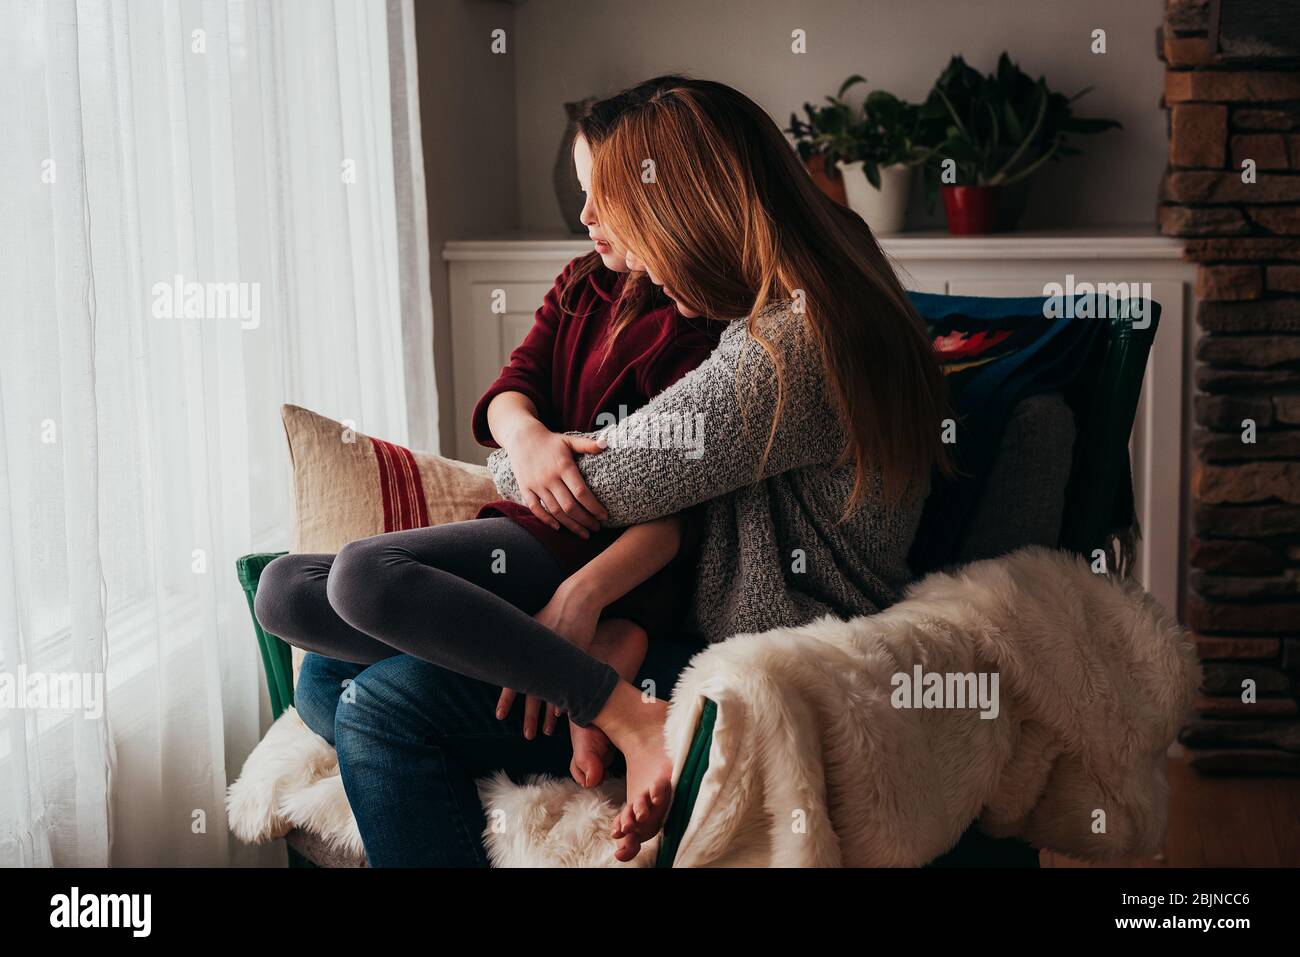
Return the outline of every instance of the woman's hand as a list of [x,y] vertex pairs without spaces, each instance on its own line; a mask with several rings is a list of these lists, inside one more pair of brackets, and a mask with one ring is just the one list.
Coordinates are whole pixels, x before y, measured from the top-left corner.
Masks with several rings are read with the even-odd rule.
[[[539,716],[545,714],[543,730],[546,735],[552,735],[557,722],[559,711],[535,695],[526,695],[523,729],[524,737],[530,741],[536,736]],[[518,695],[513,689],[503,689],[501,693],[495,713],[497,720],[504,720],[509,714]]]
[[507,451],[525,505],[539,519],[556,530],[562,525],[584,539],[600,528],[600,522],[608,517],[608,513],[590,490],[576,465],[575,456],[579,454],[597,454],[605,448],[604,443],[590,438],[553,433],[535,418],[520,424],[501,446]]

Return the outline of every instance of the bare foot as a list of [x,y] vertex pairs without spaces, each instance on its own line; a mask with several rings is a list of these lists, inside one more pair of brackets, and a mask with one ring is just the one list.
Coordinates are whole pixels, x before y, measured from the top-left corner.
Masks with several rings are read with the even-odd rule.
[[582,727],[570,722],[573,756],[570,768],[571,774],[575,781],[585,788],[597,787],[604,780],[605,770],[614,757],[615,749],[606,734],[593,725]]
[[624,681],[616,689],[597,718],[597,723],[624,756],[627,768],[627,802],[616,819],[611,835],[618,841],[615,856],[619,861],[629,861],[636,857],[643,844],[659,832],[666,816],[671,795],[672,764],[664,746],[664,731],[667,715],[667,703],[656,698],[646,702],[639,691]]
[[[628,620],[615,618],[601,620],[597,626],[595,638],[589,650],[592,656],[609,663],[625,681],[634,679],[646,653],[648,638],[643,628]],[[594,725],[582,728],[570,722],[574,755],[570,769],[574,780],[584,787],[595,787],[604,780],[606,769],[614,758],[616,751],[606,734]]]

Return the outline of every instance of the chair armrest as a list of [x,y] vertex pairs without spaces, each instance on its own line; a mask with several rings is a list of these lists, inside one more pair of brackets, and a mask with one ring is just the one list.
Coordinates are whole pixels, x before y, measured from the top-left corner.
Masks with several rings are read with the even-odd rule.
[[669,807],[655,864],[656,868],[672,868],[681,840],[692,815],[701,784],[708,769],[713,730],[717,715],[717,704],[710,699],[704,698],[701,715]]
[[1147,301],[1149,320],[1139,327],[1128,317],[1109,318],[1110,330],[1088,374],[1079,377],[1080,387],[1089,390],[1085,400],[1074,403],[1081,412],[1066,510],[1061,535],[1061,547],[1091,557],[1092,550],[1104,545],[1116,519],[1114,506],[1123,485],[1130,482],[1128,448],[1148,358],[1158,327],[1162,306],[1151,299]]
[[264,667],[273,720],[278,718],[293,702],[293,681],[291,648],[286,642],[264,631],[256,618],[254,610],[255,597],[261,573],[269,563],[287,552],[255,553],[243,556],[236,561],[236,570],[247,600]]

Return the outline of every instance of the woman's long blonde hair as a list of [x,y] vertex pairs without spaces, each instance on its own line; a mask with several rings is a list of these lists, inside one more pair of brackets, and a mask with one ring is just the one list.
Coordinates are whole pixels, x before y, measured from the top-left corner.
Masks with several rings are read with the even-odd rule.
[[886,501],[897,503],[937,468],[946,475],[952,470],[941,439],[941,421],[947,413],[946,388],[933,348],[909,299],[864,220],[820,193],[770,116],[744,95],[717,82],[670,77],[640,85],[655,91],[626,107],[593,150],[592,191],[603,221],[685,305],[715,319],[747,319],[750,333],[770,354],[777,370],[777,399],[766,451],[770,453],[785,399],[781,352],[765,334],[757,317],[772,301],[792,299],[806,332],[819,348],[832,394],[842,414],[848,436],[843,461],[855,465],[855,482],[845,509],[850,510],[869,494],[874,470],[880,470]]
[[[600,99],[593,98],[583,101],[574,118],[576,135],[584,139],[593,156],[625,114],[644,105],[648,99],[684,80],[681,75],[663,75],[629,88],[615,95]],[[628,276],[621,286],[606,343],[606,357],[610,356],[617,335],[648,307],[668,304],[666,300],[643,275]],[[592,251],[576,263],[560,296],[560,308],[571,314],[579,290],[586,287],[588,278],[604,269],[601,257]]]

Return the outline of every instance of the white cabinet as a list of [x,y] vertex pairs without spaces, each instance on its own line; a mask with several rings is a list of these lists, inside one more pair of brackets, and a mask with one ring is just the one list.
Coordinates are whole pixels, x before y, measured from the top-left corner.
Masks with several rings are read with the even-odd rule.
[[[1143,534],[1138,572],[1146,587],[1170,609],[1178,609],[1184,452],[1190,405],[1183,386],[1190,368],[1190,324],[1194,266],[1181,260],[1182,242],[1143,232],[1113,230],[1059,233],[1020,233],[982,237],[954,237],[944,233],[916,233],[884,238],[881,243],[908,288],[927,292],[985,296],[1042,296],[1048,283],[1065,283],[1068,273],[1078,282],[1151,283],[1151,296],[1163,305],[1160,327],[1149,363],[1132,440],[1135,492]],[[486,456],[469,432],[469,416],[478,398],[500,370],[531,324],[533,312],[567,262],[591,250],[590,243],[570,237],[519,237],[448,242],[443,253],[449,269],[456,433],[455,456],[480,463]]]

